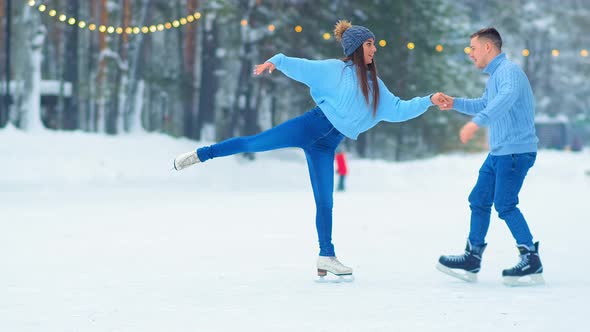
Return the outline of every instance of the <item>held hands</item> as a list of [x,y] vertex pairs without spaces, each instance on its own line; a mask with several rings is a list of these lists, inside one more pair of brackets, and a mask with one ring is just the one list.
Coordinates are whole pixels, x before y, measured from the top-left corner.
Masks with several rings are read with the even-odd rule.
[[431,100],[433,104],[437,105],[441,110],[449,110],[453,108],[454,100],[455,99],[443,93],[439,92],[437,92],[431,96]]
[[274,64],[270,62],[266,62],[262,64],[260,64],[255,66],[253,71],[254,75],[258,75],[257,76],[261,74],[265,71],[269,71],[268,72],[270,75],[276,68]]

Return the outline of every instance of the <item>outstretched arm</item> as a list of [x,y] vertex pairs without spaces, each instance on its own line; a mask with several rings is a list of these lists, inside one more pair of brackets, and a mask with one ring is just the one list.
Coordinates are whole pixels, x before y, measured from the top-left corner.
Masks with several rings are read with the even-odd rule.
[[427,111],[429,107],[433,105],[433,100],[438,101],[440,96],[437,94],[430,96],[418,97],[408,100],[402,100],[387,89],[383,82],[379,79],[379,83],[380,95],[378,115],[382,120],[390,122],[402,122],[419,116]]
[[259,75],[266,71],[270,73],[276,69],[280,70],[287,76],[304,84],[310,87],[320,88],[333,85],[335,81],[334,76],[340,60],[311,60],[300,58],[288,57],[279,53],[262,64],[256,65],[254,69],[254,74]]
[[487,104],[487,89],[482,97],[474,99],[456,98],[454,99],[453,106],[454,109],[461,113],[474,116],[486,108]]

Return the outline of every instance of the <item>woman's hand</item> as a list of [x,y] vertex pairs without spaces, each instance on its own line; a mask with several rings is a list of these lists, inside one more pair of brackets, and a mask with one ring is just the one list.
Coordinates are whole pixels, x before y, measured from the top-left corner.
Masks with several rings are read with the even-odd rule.
[[268,73],[271,74],[276,68],[274,64],[270,62],[266,62],[262,64],[260,64],[255,66],[254,71],[253,70],[254,75],[259,75],[263,73],[264,71],[268,70]]

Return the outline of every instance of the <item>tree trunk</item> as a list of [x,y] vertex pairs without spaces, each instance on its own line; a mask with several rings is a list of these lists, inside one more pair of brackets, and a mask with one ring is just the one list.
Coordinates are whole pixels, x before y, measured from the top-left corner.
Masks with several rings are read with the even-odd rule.
[[[179,61],[181,65],[181,78],[179,81],[179,88],[183,112],[183,135],[190,138],[198,138],[199,134],[196,126],[195,89],[195,73],[197,34],[197,24],[186,24],[183,29],[177,29],[179,44]],[[191,13],[195,12],[199,4],[198,0],[186,0],[186,12]],[[184,16],[185,10],[181,10],[182,6],[179,0],[177,6],[179,16]]]
[[[257,118],[255,111],[251,109],[252,85],[251,71],[253,66],[252,56],[253,46],[252,37],[250,31],[250,27],[253,23],[251,14],[256,4],[252,1],[244,0],[241,2],[245,12],[244,19],[249,23],[241,28],[241,37],[242,43],[240,53],[240,66],[237,86],[232,114],[232,120],[227,132],[227,136],[234,136],[236,132],[246,135],[254,133],[254,126],[251,120]],[[242,130],[239,130],[240,124],[242,122]]]
[[[67,66],[63,72],[63,81],[70,82],[72,87],[69,101],[64,104],[63,115],[63,120],[61,127],[65,129],[77,129],[78,115],[79,83],[78,66],[78,33],[79,29],[75,26],[70,26],[66,29],[65,48],[65,63]],[[74,17],[79,17],[79,1],[75,0],[68,0],[67,5],[67,12]]]
[[[127,96],[125,93],[127,86],[129,72],[128,67],[128,57],[129,37],[127,33],[122,33],[119,39],[118,46],[120,62],[125,68],[119,68],[117,71],[114,94],[115,98],[113,98],[115,102],[112,107],[112,111],[114,119],[113,133],[118,134],[124,132],[124,109]],[[121,6],[123,12],[121,26],[124,28],[130,26],[131,14],[131,5],[130,0],[121,0],[122,2]]]
[[[134,112],[141,112],[141,108],[135,103],[140,100],[142,96],[138,88],[140,77],[140,66],[142,61],[141,57],[143,49],[143,34],[139,34],[134,37],[134,41],[132,53],[130,61],[128,93],[125,105],[125,115],[128,120],[127,130],[130,132],[139,132],[143,130],[140,119],[141,119],[141,115],[134,114]],[[142,4],[139,26],[145,26],[152,0],[144,0]],[[142,91],[143,93],[143,82],[142,84]]]
[[201,54],[201,77],[199,103],[197,125],[198,139],[204,138],[208,140],[215,140],[215,133],[209,133],[211,137],[202,137],[202,132],[204,128],[214,128],[215,118],[215,95],[219,87],[218,78],[214,71],[219,68],[216,65],[216,54],[218,47],[218,29],[217,16],[214,14],[207,14],[205,18],[205,26],[202,43]]

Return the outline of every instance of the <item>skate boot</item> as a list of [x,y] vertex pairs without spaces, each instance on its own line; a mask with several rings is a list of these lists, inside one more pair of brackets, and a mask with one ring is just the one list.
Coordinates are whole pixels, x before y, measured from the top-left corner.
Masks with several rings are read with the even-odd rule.
[[178,171],[200,162],[200,161],[196,153],[196,151],[190,151],[192,152],[185,153],[178,156],[174,159],[174,169]]
[[[318,282],[349,282],[353,280],[353,269],[344,265],[334,256],[319,256],[317,263]],[[334,276],[328,276],[328,272],[333,275]]]
[[477,282],[477,274],[480,270],[481,261],[482,255],[487,245],[487,243],[479,246],[472,246],[468,239],[465,251],[463,255],[444,255],[439,258],[439,262],[436,267],[441,272],[468,282]]
[[517,245],[520,255],[520,261],[512,268],[503,270],[502,274],[503,278],[503,283],[508,286],[527,286],[544,284],[544,279],[542,274],[543,268],[538,252],[539,242],[536,242],[533,249],[525,245]]

